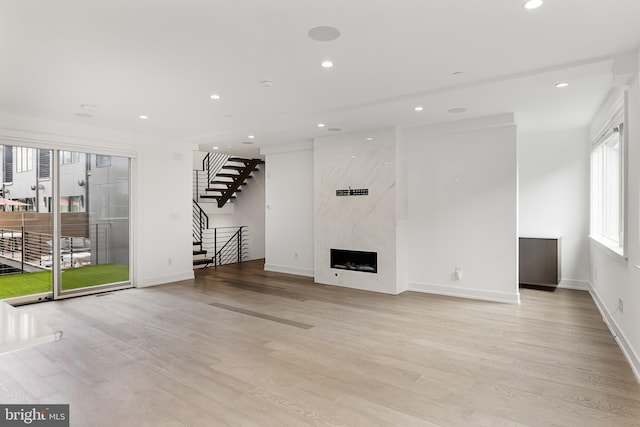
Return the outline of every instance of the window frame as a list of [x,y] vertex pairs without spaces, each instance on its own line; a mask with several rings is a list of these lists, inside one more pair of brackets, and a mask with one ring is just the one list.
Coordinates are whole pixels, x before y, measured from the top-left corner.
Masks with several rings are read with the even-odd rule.
[[[627,246],[628,242],[627,211],[628,146],[626,120],[626,92],[622,99],[616,105],[605,121],[598,136],[592,142],[590,157],[590,238],[615,254],[626,259],[628,251]],[[618,239],[607,233],[608,215],[612,208],[605,203],[611,199],[610,185],[612,179],[617,181],[617,205],[614,209],[617,213],[617,223]],[[608,146],[617,137],[619,157],[616,164],[607,164]],[[611,169],[615,169],[615,177],[611,176]]]

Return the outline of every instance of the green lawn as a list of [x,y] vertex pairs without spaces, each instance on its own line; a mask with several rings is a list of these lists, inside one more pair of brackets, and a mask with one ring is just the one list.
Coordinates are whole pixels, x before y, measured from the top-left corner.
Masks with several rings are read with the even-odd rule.
[[[62,289],[67,290],[99,285],[103,284],[126,281],[129,280],[129,267],[115,264],[105,264],[103,265],[95,265],[63,270],[62,275]],[[15,297],[46,292],[51,292],[51,271],[41,271],[30,273],[22,273],[0,276],[0,299]]]

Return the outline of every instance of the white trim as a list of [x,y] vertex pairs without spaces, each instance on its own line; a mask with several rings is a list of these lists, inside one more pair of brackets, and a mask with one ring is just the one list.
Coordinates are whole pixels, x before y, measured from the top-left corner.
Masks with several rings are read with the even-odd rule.
[[73,137],[33,132],[3,128],[0,128],[0,142],[9,145],[17,145],[35,148],[40,148],[53,149],[67,151],[75,151],[90,152],[94,154],[110,155],[117,156],[134,158],[137,154],[137,150],[111,141],[104,141],[87,138]]
[[512,293],[492,291],[488,291],[476,289],[452,287],[436,284],[432,284],[413,282],[408,282],[408,290],[410,291],[450,296],[464,298],[504,303],[520,304],[520,297],[519,293]]
[[609,244],[607,240],[604,239],[597,235],[589,235],[590,240],[598,244],[596,246],[600,247],[607,255],[623,260],[627,260],[629,258],[624,255],[624,251],[622,247],[615,245]]
[[609,314],[605,304],[603,302],[595,288],[590,283],[589,290],[591,296],[602,316],[604,322],[608,327],[626,358],[638,382],[640,383],[640,359],[617,323],[614,317]]
[[589,281],[582,280],[566,279],[561,279],[560,284],[556,287],[564,289],[569,289],[585,291],[589,291],[591,285]]
[[314,270],[310,269],[287,266],[277,265],[264,263],[264,270],[272,272],[282,273],[295,275],[309,277],[314,278]]
[[141,288],[159,285],[175,282],[194,279],[195,275],[193,270],[189,270],[188,272],[178,273],[168,275],[149,277],[139,283],[134,287]]

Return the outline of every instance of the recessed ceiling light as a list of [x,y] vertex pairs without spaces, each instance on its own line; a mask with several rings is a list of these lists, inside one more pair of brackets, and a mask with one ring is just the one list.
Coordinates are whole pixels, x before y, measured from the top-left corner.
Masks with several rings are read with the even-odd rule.
[[218,150],[220,148],[216,146],[213,147],[214,150]]
[[326,60],[322,62],[321,65],[323,68],[332,68],[334,66],[333,62],[329,60]]
[[250,139],[254,139],[256,137],[253,135],[248,135],[249,140]]
[[272,87],[274,86],[274,82],[275,81],[266,79],[267,80],[261,80],[260,82],[263,87],[268,88]]
[[356,159],[356,156],[354,155],[351,156],[352,159]]
[[457,108],[452,108],[448,110],[448,112],[454,114],[463,113],[467,111],[467,109],[465,108],[459,107],[455,107]]
[[318,41],[332,41],[336,39],[340,36],[340,32],[337,28],[329,26],[317,26],[309,30],[308,35],[311,39]]
[[528,10],[531,10],[539,8],[541,5],[542,7],[543,1],[541,0],[529,0],[524,3],[523,7]]
[[423,111],[423,107],[421,106],[416,106],[414,109],[414,111],[418,112]]
[[149,118],[149,116],[145,115],[140,115],[139,118],[143,120],[145,120]]
[[372,137],[368,137],[367,136],[366,141],[371,141],[374,139]]
[[567,82],[558,82],[560,83],[556,83],[555,86],[557,88],[564,88],[569,86],[569,83]]
[[318,122],[317,127],[321,128],[325,127],[325,124],[323,123],[319,123]]
[[211,94],[210,97],[212,99],[217,100],[221,98],[220,95],[216,94]]

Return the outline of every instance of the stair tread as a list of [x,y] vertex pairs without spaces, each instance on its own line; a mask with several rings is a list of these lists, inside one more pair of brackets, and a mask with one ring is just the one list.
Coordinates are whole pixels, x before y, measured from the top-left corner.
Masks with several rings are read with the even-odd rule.
[[197,255],[204,255],[208,252],[205,250],[193,250],[193,254],[194,256]]
[[[233,184],[234,181],[212,181],[211,184],[216,184],[223,185],[223,184],[228,186],[232,184]],[[246,185],[246,182],[243,181],[241,184],[242,185]]]
[[[215,195],[200,195],[200,198],[214,199],[218,199],[223,197],[221,196]],[[236,196],[232,196],[229,198],[234,199],[236,198]]]
[[211,263],[211,260],[209,259],[199,259],[197,260],[193,260],[193,265],[202,265]]
[[[205,188],[205,191],[217,191],[219,192],[226,191],[229,189],[227,188]],[[240,192],[242,191],[239,187],[236,191],[235,189],[236,192]]]

